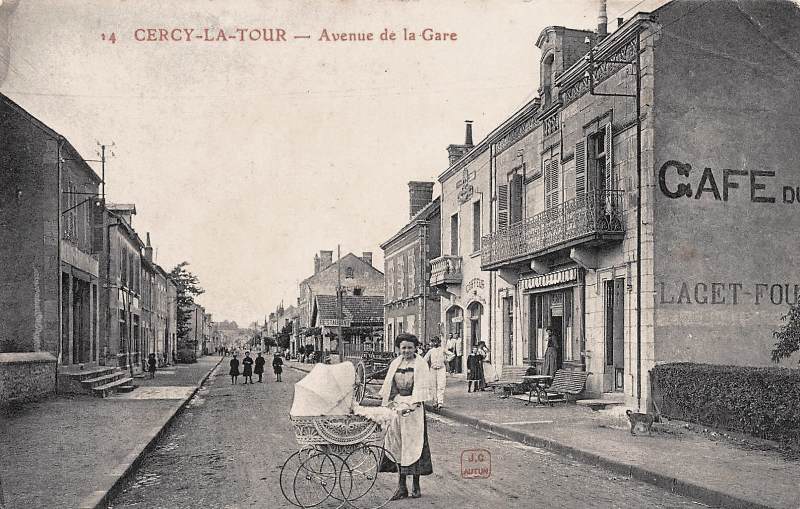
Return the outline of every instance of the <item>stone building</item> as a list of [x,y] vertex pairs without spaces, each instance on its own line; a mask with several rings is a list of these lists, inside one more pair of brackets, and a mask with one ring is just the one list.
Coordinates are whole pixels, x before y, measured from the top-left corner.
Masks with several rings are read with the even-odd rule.
[[800,10],[789,2],[694,2],[675,0],[654,11],[621,20],[610,35],[603,20],[595,32],[548,26],[540,35],[540,95],[487,136],[492,224],[482,240],[481,268],[494,273],[493,328],[502,345],[502,364],[538,364],[543,357],[546,327],[557,329],[560,368],[588,371],[587,394],[624,401],[627,406],[648,408],[650,389],[648,371],[657,363],[679,361],[762,366],[770,364],[771,333],[798,294],[797,261],[787,249],[787,234],[798,229],[798,171],[790,165],[800,154],[795,137],[800,123],[794,83],[799,82],[800,43],[791,35],[800,29]]
[[[298,321],[300,333],[305,334],[308,329],[312,327],[311,321],[315,297],[319,295],[337,295],[337,289],[340,283],[342,295],[365,296],[384,296],[384,274],[372,265],[372,252],[364,252],[361,257],[349,253],[336,262],[333,261],[333,251],[322,251],[314,257],[314,274],[299,283],[299,298],[298,302],[299,314]],[[330,339],[318,335],[308,336],[304,341],[312,342],[317,345],[317,350],[330,349]]]
[[433,199],[434,182],[409,182],[410,221],[389,239],[380,246],[384,253],[385,280],[386,284],[384,311],[384,350],[394,351],[393,338],[402,331],[416,334],[424,344],[432,337],[439,334],[440,310],[439,292],[431,288],[430,262],[440,256],[440,234],[441,222],[439,198]]
[[154,353],[160,366],[172,363],[172,352],[174,348],[174,338],[170,336],[169,329],[170,323],[176,321],[176,316],[170,316],[169,293],[169,276],[163,268],[153,260],[153,249],[150,243],[150,233],[147,232],[141,260],[142,270],[142,298],[143,348],[147,355]]
[[[93,210],[97,207],[100,179],[68,141],[8,98],[0,93],[0,247],[0,354],[39,353],[22,357],[48,363],[60,358],[60,364],[75,364],[97,361],[99,353],[98,322],[100,275],[97,256],[93,248],[96,233],[92,222]],[[45,386],[31,387],[32,391],[53,390],[54,375]],[[0,369],[16,369],[23,365],[4,365]],[[7,393],[12,400],[15,396],[11,387]],[[5,356],[1,360],[13,360],[15,355]]]
[[509,285],[481,269],[481,237],[492,228],[491,219],[492,181],[491,162],[493,158],[493,145],[486,139],[474,146],[472,136],[472,123],[467,121],[464,144],[447,146],[449,167],[437,178],[441,185],[441,256],[431,261],[431,285],[437,288],[440,293],[441,333],[445,341],[452,335],[457,341],[456,352],[461,362],[460,371],[465,371],[467,352],[480,341],[485,341],[490,349],[490,360],[495,363],[502,357],[501,344],[495,340],[492,321],[498,319],[491,312],[496,306],[495,300],[499,289],[504,289]]
[[108,282],[101,293],[101,302],[100,325],[104,336],[102,340],[103,348],[101,364],[117,366],[127,369],[140,370],[146,357],[143,343],[142,302],[142,250],[145,246],[133,228],[133,216],[137,213],[134,204],[110,204],[96,211],[96,224],[102,232],[102,242],[96,245],[99,256],[102,279]]
[[98,352],[97,322],[99,277],[98,260],[93,250],[94,232],[92,220],[93,210],[97,207],[100,179],[68,141],[5,96],[0,95],[0,194],[0,245],[5,246],[0,252],[0,352],[49,352],[67,365],[97,360]]

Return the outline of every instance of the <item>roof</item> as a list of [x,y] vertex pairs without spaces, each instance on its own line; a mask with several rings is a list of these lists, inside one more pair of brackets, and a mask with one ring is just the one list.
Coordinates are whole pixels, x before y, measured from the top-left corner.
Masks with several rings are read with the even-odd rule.
[[131,212],[132,214],[136,214],[136,209],[135,204],[127,204],[107,203],[106,207],[111,211],[120,212]]
[[325,267],[321,267],[319,272],[315,273],[301,281],[300,280],[299,286],[306,284],[310,284],[311,281],[315,279],[321,274],[326,271],[332,268],[336,268],[337,264],[351,258],[357,260],[362,264],[368,267],[374,272],[383,276],[383,272],[374,266],[366,262],[361,258],[351,252],[341,257],[342,259],[333,261],[333,263]]
[[[384,296],[356,296],[346,295],[342,297],[342,318],[356,324],[382,324],[384,315]],[[318,295],[315,299],[315,308],[316,322],[319,323],[323,320],[337,319],[337,297],[330,295]]]

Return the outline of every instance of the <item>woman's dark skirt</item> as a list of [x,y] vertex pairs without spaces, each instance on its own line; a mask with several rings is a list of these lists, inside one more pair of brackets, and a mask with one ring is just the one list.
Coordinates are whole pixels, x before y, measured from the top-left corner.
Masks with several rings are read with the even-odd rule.
[[[427,415],[424,413],[424,436],[423,445],[420,457],[416,462],[408,466],[400,466],[400,474],[407,475],[418,475],[425,476],[433,473],[431,457],[428,441],[427,428]],[[397,472],[398,463],[396,463],[390,459],[384,454],[381,461],[379,472]],[[399,462],[400,458],[395,459]]]

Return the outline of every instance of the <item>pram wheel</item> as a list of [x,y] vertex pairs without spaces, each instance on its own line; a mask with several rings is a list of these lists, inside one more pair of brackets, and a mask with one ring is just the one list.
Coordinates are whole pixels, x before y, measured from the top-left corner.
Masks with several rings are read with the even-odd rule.
[[338,472],[337,464],[342,462],[337,456],[320,451],[314,451],[304,460],[300,464],[295,473],[292,485],[292,493],[297,505],[304,508],[316,507],[331,497],[338,500],[333,494],[336,487]]
[[[355,509],[378,509],[387,504],[396,490],[397,484],[397,470],[399,466],[394,458],[381,446],[370,444],[364,444],[345,455],[339,474],[339,490],[349,506]],[[383,461],[393,463],[395,467],[395,473],[389,472],[380,472],[380,468]]]

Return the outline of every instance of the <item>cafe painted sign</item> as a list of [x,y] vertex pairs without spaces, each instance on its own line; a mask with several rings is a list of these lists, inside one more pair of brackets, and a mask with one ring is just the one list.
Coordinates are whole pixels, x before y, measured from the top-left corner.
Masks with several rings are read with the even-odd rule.
[[704,167],[702,171],[693,168],[691,164],[670,159],[661,166],[658,174],[659,188],[663,195],[672,199],[712,200],[725,202],[736,199],[748,200],[753,203],[764,203],[771,204],[778,203],[787,204],[800,203],[800,187],[796,183],[778,182],[776,171],[769,169],[755,169],[747,170],[741,169]]

